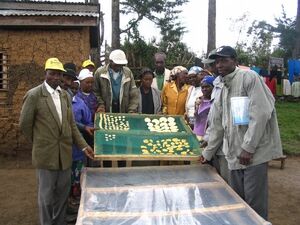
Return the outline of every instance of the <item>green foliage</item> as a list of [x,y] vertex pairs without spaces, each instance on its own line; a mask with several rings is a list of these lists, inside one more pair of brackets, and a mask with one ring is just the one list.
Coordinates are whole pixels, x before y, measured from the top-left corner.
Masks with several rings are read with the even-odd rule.
[[270,54],[271,52],[271,46],[273,39],[273,34],[270,30],[270,25],[264,21],[254,21],[251,27],[249,28],[248,33],[248,34],[252,34],[253,38],[251,45],[252,58],[254,59],[255,64],[262,67],[267,68]]
[[164,51],[167,55],[166,66],[171,69],[175,66],[180,65],[190,68],[193,65],[195,57],[195,54],[191,52],[185,44],[181,42],[177,42],[176,44],[171,46],[165,52],[164,50],[164,46],[155,45],[155,41],[147,43],[141,38],[136,38],[130,41],[128,40],[125,41],[121,48],[125,51],[128,59],[129,64],[128,65],[132,70],[136,79],[138,77],[140,70],[144,67],[148,67],[154,70],[154,54],[157,52]]
[[[167,62],[166,60],[167,67],[171,68],[176,65],[181,65],[189,67],[193,64],[195,56],[181,40],[182,36],[185,31],[185,29],[178,20],[181,12],[178,7],[189,1],[187,0],[176,0],[178,1],[171,0],[167,1],[155,0],[154,1],[148,0],[139,1],[135,0],[121,1],[122,8],[121,12],[127,15],[131,14],[135,17],[129,21],[128,26],[122,32],[126,33],[127,35],[125,42],[122,48],[124,49],[128,56],[129,66],[136,69],[147,66],[147,67],[154,68],[153,59],[154,54],[159,51],[166,53],[167,57]],[[146,43],[138,30],[139,22],[144,18],[146,18],[153,22],[159,29],[162,37],[158,43],[154,37],[150,43]]]
[[133,15],[133,19],[130,20],[127,27],[120,33],[126,33],[130,38],[132,35],[132,31],[138,28],[139,23],[142,19],[146,18],[153,22],[157,27],[161,29],[161,33],[163,37],[174,37],[174,31],[177,35],[178,32],[183,33],[185,28],[179,24],[178,20],[178,15],[180,14],[181,10],[178,9],[178,6],[181,6],[189,0],[168,0],[164,1],[160,0],[127,0],[119,2],[123,8],[119,11],[126,15]]
[[156,48],[153,43],[146,43],[143,39],[139,38],[137,38],[132,41],[126,40],[124,43],[121,48],[125,51],[128,59],[128,65],[132,70],[134,74],[135,78],[138,78],[139,73],[143,66],[144,67],[154,68],[153,59],[154,54],[158,51],[158,50],[157,46]]
[[[244,42],[238,42],[236,46],[237,51],[238,55],[238,60],[240,64],[248,66],[250,65],[254,65],[262,67],[267,68],[268,64],[269,57],[271,53],[271,46],[273,39],[273,34],[270,30],[270,25],[263,21],[253,21],[252,25],[249,27],[247,36],[248,40]],[[244,15],[240,22],[244,23],[243,20],[246,19]]]
[[161,42],[160,45],[161,46],[160,49],[166,52],[167,56],[167,60],[166,63],[170,69],[174,67],[179,65],[184,66],[188,68],[192,66],[194,62],[195,56],[195,54],[188,49],[187,45],[181,42],[177,42],[172,45],[169,44],[167,49],[163,49],[165,48],[164,44],[167,42]]
[[296,21],[294,17],[294,19],[290,18],[288,18],[284,10],[284,8],[282,8],[282,13],[281,17],[275,18],[276,23],[276,27],[272,27],[272,30],[279,39],[279,43],[278,48],[280,48],[282,53],[284,53],[283,56],[286,59],[290,58],[292,55],[293,48],[295,47],[296,37],[297,37],[296,32],[296,26],[295,28]]
[[276,102],[276,107],[281,138],[283,149],[286,154],[300,154],[300,128],[299,130],[300,124],[300,106],[299,102]]
[[[268,62],[270,56],[284,58],[286,62],[290,57],[291,59],[293,49],[295,46],[296,38],[297,38],[295,26],[296,23],[295,18],[288,18],[284,10],[284,7],[282,7],[282,13],[280,17],[275,18],[276,25],[274,26],[270,24],[265,21],[253,21],[248,30],[247,40],[239,41],[238,39],[236,46],[239,57],[240,64],[249,65],[255,65],[267,68]],[[247,15],[243,15],[242,17],[234,21],[234,26],[238,28],[240,33],[245,29],[244,27],[248,20]],[[272,49],[272,41],[276,38],[280,39],[278,45]]]
[[272,53],[271,54],[272,57],[283,58],[287,58],[287,54],[286,49],[279,47],[275,47],[277,48],[274,48]]
[[239,65],[243,65],[247,66],[251,64],[251,58],[249,54],[246,49],[247,49],[247,47],[246,43],[242,42],[238,42],[240,43],[237,43],[235,49],[237,53],[238,59],[237,57]]

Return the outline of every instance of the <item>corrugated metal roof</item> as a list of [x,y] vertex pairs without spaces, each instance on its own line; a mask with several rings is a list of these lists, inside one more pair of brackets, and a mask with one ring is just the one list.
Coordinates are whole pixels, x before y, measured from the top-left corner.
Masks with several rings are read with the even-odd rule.
[[99,17],[99,9],[97,4],[82,4],[72,3],[50,2],[0,2],[0,16],[67,16],[72,17],[70,16],[93,17]]
[[77,12],[55,11],[51,11],[43,10],[45,11],[27,10],[4,10],[0,9],[0,15],[3,16],[71,16],[92,17],[99,17],[99,14],[97,14],[93,12]]

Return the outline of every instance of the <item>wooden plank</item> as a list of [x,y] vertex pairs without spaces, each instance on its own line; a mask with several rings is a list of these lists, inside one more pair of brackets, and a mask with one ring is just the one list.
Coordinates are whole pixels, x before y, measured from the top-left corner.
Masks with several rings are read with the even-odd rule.
[[95,160],[129,160],[133,161],[134,160],[138,161],[149,160],[160,160],[165,161],[163,160],[170,161],[196,161],[200,158],[199,157],[198,155],[191,156],[177,155],[155,155],[157,156],[151,155],[95,155]]
[[131,167],[132,165],[132,161],[130,160],[126,160],[126,167]]
[[[83,218],[85,216],[84,205],[85,200],[82,196],[80,199],[80,203],[78,211],[78,218]],[[87,177],[84,175],[82,175],[88,171],[86,170],[88,170],[90,169],[86,167],[84,168],[83,169],[81,176],[81,181],[80,183],[81,187],[86,187],[86,181]],[[82,192],[84,191],[83,189]]]
[[194,187],[205,188],[214,188],[225,187],[225,185],[219,182],[208,182],[204,183],[189,183],[171,184],[153,185],[133,186],[125,186],[114,188],[116,187],[98,188],[85,188],[85,191],[89,192],[106,193],[119,192],[123,192],[134,189],[134,191],[147,191],[147,189],[153,189],[162,188],[166,189],[169,188],[169,189],[185,187],[188,188]]
[[[181,170],[182,170],[183,167],[199,168],[207,168],[206,173],[209,173],[212,178],[221,182],[227,184],[216,172],[215,168],[211,167],[211,166],[206,164],[202,164],[199,162],[196,163],[198,164],[189,165],[185,165],[181,166],[177,165],[172,166],[172,171]],[[162,172],[164,172],[164,170],[169,170],[170,168],[171,167],[163,166],[151,166],[147,167],[125,167],[121,168],[123,172],[127,170],[128,171],[136,171],[141,170],[147,172],[147,170],[152,171],[156,169],[158,169]],[[108,171],[111,173],[118,173],[120,172],[120,168],[113,168],[109,167],[103,168],[95,168],[89,167],[85,169],[87,170],[96,172],[100,174],[103,173],[107,173]]]
[[112,160],[112,166],[113,168],[117,168],[118,166],[118,161],[114,160]]
[[169,211],[147,212],[114,212],[108,211],[110,212],[85,212],[85,216],[89,217],[106,218],[118,218],[139,217],[145,216],[149,217],[153,217],[174,216],[180,216],[187,215],[200,214],[221,213],[231,211],[242,210],[246,209],[246,206],[242,203],[238,203],[240,204],[235,204],[219,206],[203,208],[190,209],[177,211]]
[[281,164],[280,169],[284,169],[285,165],[285,160],[287,157],[288,156],[284,155],[281,157],[273,160],[276,161],[280,161],[281,162],[280,166]]

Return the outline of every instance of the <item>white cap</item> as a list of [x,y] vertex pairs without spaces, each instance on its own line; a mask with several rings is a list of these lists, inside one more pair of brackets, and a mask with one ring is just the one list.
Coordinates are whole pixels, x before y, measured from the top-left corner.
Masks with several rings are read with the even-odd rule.
[[115,49],[117,50],[114,50],[110,53],[109,58],[111,60],[116,64],[121,65],[126,65],[128,62],[126,58],[126,57],[125,53],[121,50],[119,49]]
[[82,81],[83,80],[90,77],[93,77],[93,73],[88,70],[90,69],[85,69],[87,68],[83,69],[82,69],[79,74],[78,76],[78,80]]

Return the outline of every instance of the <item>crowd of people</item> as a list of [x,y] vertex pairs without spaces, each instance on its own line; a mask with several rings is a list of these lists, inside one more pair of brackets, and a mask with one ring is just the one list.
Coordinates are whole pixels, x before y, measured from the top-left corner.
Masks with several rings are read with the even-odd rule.
[[[95,129],[93,124],[95,113],[132,113],[178,115],[182,114],[199,140],[201,145],[204,149],[199,160],[203,163],[211,163],[230,186],[260,215],[267,220],[268,201],[267,162],[281,156],[282,152],[273,95],[260,77],[255,72],[243,70],[237,67],[237,53],[231,46],[223,46],[210,52],[207,59],[203,59],[203,68],[195,65],[188,69],[182,66],[176,66],[170,70],[166,68],[166,55],[160,51],[153,56],[155,69],[143,68],[139,73],[140,84],[138,88],[130,68],[126,67],[128,63],[125,53],[119,49],[113,50],[109,56],[109,63],[97,69],[94,63],[90,60],[84,61],[78,74],[73,63],[62,64],[57,58],[49,58],[45,64],[45,81],[40,85],[28,91],[25,96],[20,118],[20,127],[24,134],[33,144],[32,156],[33,162],[37,169],[38,189],[38,197],[40,221],[42,225],[55,224],[60,225],[65,224],[65,212],[68,205],[68,199],[80,199],[80,176],[82,169],[86,166],[99,166],[98,162],[93,159],[93,136]],[[236,120],[233,101],[238,102],[241,120]],[[103,166],[110,166],[108,162],[104,162]],[[125,166],[124,162],[119,162],[119,166]]]

